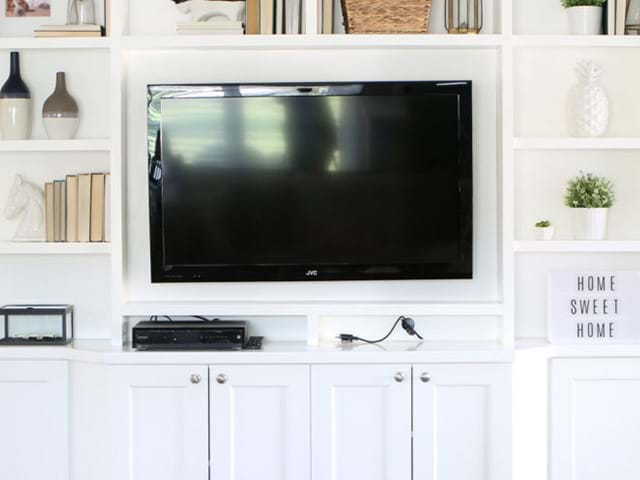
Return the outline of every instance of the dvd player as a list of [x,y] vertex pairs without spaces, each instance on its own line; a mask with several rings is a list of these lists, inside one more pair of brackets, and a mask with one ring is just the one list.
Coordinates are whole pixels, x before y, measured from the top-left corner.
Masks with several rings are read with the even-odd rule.
[[141,321],[132,328],[132,347],[137,350],[240,350],[245,343],[247,331],[247,324],[243,321]]

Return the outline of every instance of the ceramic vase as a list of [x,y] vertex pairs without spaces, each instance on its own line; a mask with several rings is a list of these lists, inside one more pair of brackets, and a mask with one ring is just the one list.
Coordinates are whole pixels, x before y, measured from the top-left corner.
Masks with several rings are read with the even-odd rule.
[[572,208],[574,236],[576,240],[589,240],[594,241],[605,240],[607,231],[608,212],[608,208]]
[[569,26],[569,30],[570,34],[581,35],[598,35],[601,33],[602,19],[603,12],[602,7],[594,6],[577,6],[568,8]]
[[24,140],[30,138],[31,132],[31,96],[29,91],[20,74],[20,58],[18,52],[11,52],[10,57],[10,75],[0,90],[0,134],[4,140]]
[[78,129],[79,121],[79,112],[77,103],[68,92],[66,86],[66,78],[64,72],[58,72],[57,74],[55,90],[49,98],[45,101],[42,114],[44,126],[49,139],[61,140],[74,138]]

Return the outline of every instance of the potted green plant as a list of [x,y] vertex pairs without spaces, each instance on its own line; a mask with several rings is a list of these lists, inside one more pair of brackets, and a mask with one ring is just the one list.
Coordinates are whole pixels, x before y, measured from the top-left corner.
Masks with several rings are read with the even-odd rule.
[[566,8],[568,12],[569,22],[569,29],[571,34],[588,35],[599,35],[601,32],[604,0],[561,0],[562,6]]
[[572,179],[568,183],[564,204],[572,209],[574,235],[576,240],[604,240],[606,236],[608,211],[614,204],[615,197],[612,183],[605,178],[596,176],[590,173],[580,175]]
[[535,230],[536,240],[544,241],[548,241],[553,240],[554,232],[555,230],[550,221],[546,220],[541,220],[535,224]]

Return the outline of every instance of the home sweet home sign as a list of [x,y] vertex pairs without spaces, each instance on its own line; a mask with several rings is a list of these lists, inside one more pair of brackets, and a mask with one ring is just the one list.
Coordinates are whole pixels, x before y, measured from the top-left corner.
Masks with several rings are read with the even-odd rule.
[[619,271],[615,272],[554,272],[549,276],[548,315],[548,340],[553,343],[619,343],[640,342],[640,272]]

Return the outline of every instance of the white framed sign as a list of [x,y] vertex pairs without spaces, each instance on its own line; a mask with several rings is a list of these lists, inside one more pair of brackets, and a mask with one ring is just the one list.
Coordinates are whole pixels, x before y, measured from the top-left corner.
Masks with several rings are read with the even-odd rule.
[[629,343],[640,342],[640,272],[628,271],[589,271],[585,272],[554,272],[549,275],[548,288],[548,340],[553,343],[589,344],[598,343]]

